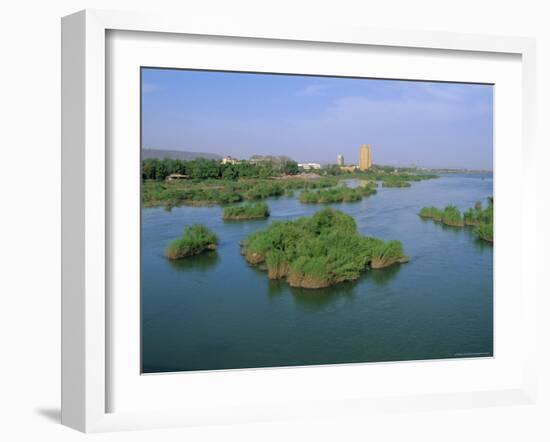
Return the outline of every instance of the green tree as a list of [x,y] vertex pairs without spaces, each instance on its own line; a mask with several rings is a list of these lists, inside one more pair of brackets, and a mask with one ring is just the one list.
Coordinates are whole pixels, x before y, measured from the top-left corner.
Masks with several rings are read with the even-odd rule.
[[222,172],[222,178],[228,180],[235,180],[238,178],[239,174],[238,169],[233,165],[225,165]]
[[294,161],[291,160],[286,162],[283,166],[282,173],[290,175],[294,175],[298,174],[300,170],[299,171],[298,163]]

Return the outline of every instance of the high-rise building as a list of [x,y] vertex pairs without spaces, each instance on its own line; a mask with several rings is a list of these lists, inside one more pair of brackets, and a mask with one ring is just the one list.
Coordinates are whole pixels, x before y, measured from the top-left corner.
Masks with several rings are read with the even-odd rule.
[[359,163],[359,168],[362,172],[363,171],[370,169],[372,166],[372,160],[371,149],[370,145],[363,144],[360,148]]
[[338,156],[337,154],[337,165],[340,166],[344,166],[344,159],[343,155],[339,154]]

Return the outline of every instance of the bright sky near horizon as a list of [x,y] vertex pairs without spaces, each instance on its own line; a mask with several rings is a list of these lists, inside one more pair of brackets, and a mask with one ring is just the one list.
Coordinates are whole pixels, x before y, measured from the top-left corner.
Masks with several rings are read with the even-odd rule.
[[346,164],[358,163],[359,147],[363,143],[372,145],[373,163],[384,165],[481,169],[493,169],[493,86],[487,85],[366,79],[196,71],[144,68],[142,72],[142,148],[208,152],[245,159],[253,155],[286,155],[299,162],[336,163],[337,154],[343,154]]

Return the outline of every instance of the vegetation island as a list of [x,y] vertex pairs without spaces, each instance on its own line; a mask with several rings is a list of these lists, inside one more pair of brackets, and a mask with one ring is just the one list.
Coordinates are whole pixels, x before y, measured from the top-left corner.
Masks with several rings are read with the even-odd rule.
[[411,187],[411,183],[402,179],[397,179],[393,178],[391,179],[387,179],[382,181],[382,186],[385,187],[401,188],[404,187]]
[[376,183],[369,182],[365,185],[354,188],[350,188],[344,185],[313,191],[305,190],[300,193],[299,200],[303,203],[330,203],[349,202],[360,201],[365,196],[373,195],[377,193],[376,187]]
[[367,268],[378,269],[409,261],[403,251],[402,244],[398,241],[384,241],[376,238],[360,235],[354,218],[335,209],[327,208],[309,217],[301,217],[291,221],[277,221],[270,224],[266,229],[255,232],[247,237],[241,244],[241,251],[248,263],[267,271],[269,279],[285,279],[290,286],[315,289],[357,279]]
[[217,248],[218,240],[217,236],[211,231],[203,225],[199,224],[195,224],[186,227],[182,236],[172,241],[164,252],[167,259],[175,260],[197,255],[210,250],[214,250]]
[[428,207],[424,207],[419,211],[419,216],[426,219],[430,219],[454,227],[462,227],[467,226],[474,227],[474,232],[478,238],[488,242],[493,242],[493,197],[490,197],[486,208],[483,208],[481,202],[477,202],[474,207],[469,209],[465,212],[461,213],[456,206],[451,205],[447,206],[442,210],[432,206]]
[[258,203],[250,203],[242,205],[237,206],[225,207],[223,214],[223,220],[240,220],[263,219],[269,217],[270,213],[268,205],[263,202]]

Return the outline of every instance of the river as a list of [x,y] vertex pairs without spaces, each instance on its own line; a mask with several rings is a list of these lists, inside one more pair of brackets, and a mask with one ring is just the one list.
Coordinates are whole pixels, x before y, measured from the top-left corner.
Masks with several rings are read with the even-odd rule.
[[[359,202],[329,205],[353,216],[361,233],[387,240],[396,239],[402,242],[411,262],[385,269],[367,271],[356,281],[316,290],[290,288],[284,281],[269,281],[266,273],[247,265],[239,251],[239,242],[253,231],[264,228],[272,221],[290,219],[311,214],[325,206],[300,204],[296,196],[267,199],[272,217],[259,221],[223,222],[221,206],[204,207],[142,208],[141,266],[142,270],[141,322],[142,326],[142,369],[143,373],[342,363],[393,361],[493,356],[493,246],[477,239],[470,228],[453,228],[419,218],[417,214],[422,206],[443,206],[452,203],[464,211],[480,200],[484,204],[493,191],[492,174],[449,174],[436,179],[412,183],[410,188],[378,188],[378,193]],[[163,251],[170,241],[181,234],[185,225],[201,222],[218,234],[220,243],[217,251],[171,263],[163,257]]]

